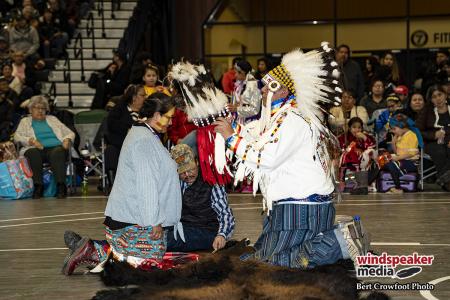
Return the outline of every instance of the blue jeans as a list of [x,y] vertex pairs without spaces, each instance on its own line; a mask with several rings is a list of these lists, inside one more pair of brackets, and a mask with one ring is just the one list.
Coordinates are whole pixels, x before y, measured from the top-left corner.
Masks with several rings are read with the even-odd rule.
[[185,241],[184,243],[178,235],[176,241],[174,238],[173,228],[169,228],[167,235],[167,251],[176,252],[187,252],[199,250],[208,250],[212,249],[212,245],[214,240],[218,233],[207,229],[205,229],[191,226],[183,224],[183,229],[186,243]]
[[389,171],[391,175],[394,182],[396,188],[400,190],[401,186],[400,177],[410,172],[417,172],[417,168],[413,160],[403,159],[405,160],[395,161],[391,161],[384,166],[384,169]]

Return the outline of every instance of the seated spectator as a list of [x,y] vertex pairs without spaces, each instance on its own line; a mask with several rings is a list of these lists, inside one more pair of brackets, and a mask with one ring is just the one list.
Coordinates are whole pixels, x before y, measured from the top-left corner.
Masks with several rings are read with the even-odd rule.
[[349,167],[354,170],[360,165],[361,161],[361,156],[363,152],[370,148],[375,148],[375,139],[369,134],[364,132],[363,129],[364,124],[362,120],[358,117],[352,117],[348,124],[348,132],[341,134],[338,138],[341,149],[345,151],[345,152],[341,161],[341,166]]
[[146,97],[144,90],[142,85],[130,85],[125,92],[123,98],[109,113],[107,117],[107,132],[106,137],[107,147],[105,151],[105,166],[109,181],[113,183],[118,164],[119,157],[122,146],[126,136],[129,130],[138,119],[138,112],[142,107]]
[[404,85],[400,85],[396,87],[395,87],[393,91],[399,98],[404,108],[408,107],[407,106],[409,92],[408,88]]
[[170,229],[167,236],[167,251],[176,251],[187,252],[199,250],[218,250],[224,247],[227,240],[231,238],[234,230],[235,222],[233,214],[228,204],[225,187],[217,185],[212,186],[204,182],[199,170],[199,166],[197,161],[191,148],[184,144],[180,144],[172,148],[171,155],[178,165],[178,173],[181,181],[182,199],[182,206],[181,221],[184,231],[185,243],[179,238],[175,241],[173,233]]
[[428,61],[425,62],[423,68],[424,69],[419,76],[422,78],[421,91],[422,95],[427,95],[428,90],[432,85],[438,84],[442,81],[442,77],[448,77],[447,71],[445,69],[446,65],[449,61],[450,55],[449,51],[446,49],[439,49],[436,53],[434,60],[432,62]]
[[389,131],[389,122],[395,113],[403,108],[402,102],[399,97],[394,94],[387,97],[386,101],[387,103],[387,109],[381,109],[379,113],[375,112],[373,116],[377,115],[377,119],[375,120],[375,124],[374,128],[377,135],[377,142],[382,143],[381,148],[387,148],[386,145],[387,135]]
[[150,64],[148,64],[145,68],[144,75],[142,79],[144,83],[144,87],[146,95],[149,96],[157,92],[161,92],[169,96],[171,96],[171,95],[169,91],[166,87],[162,86],[161,83],[159,76],[159,70],[157,66]]
[[39,13],[34,7],[30,6],[25,6],[22,10],[22,14],[25,19],[27,22],[29,24],[36,29],[39,27],[39,17],[40,17]]
[[7,98],[5,94],[1,92],[0,93],[0,117],[1,115],[0,122],[0,142],[2,142],[9,141],[11,137],[11,133],[13,118],[14,108],[13,103],[9,100]]
[[398,194],[404,192],[401,188],[400,177],[409,172],[413,172],[417,171],[416,162],[419,158],[419,146],[423,148],[423,142],[422,137],[419,131],[415,126],[414,122],[405,115],[403,114],[396,114],[389,122],[390,127],[394,135],[392,141],[393,153],[389,162],[384,165],[383,169],[388,171],[391,175],[394,182],[395,186],[388,191],[388,193]]
[[49,105],[45,97],[41,96],[35,96],[30,99],[29,108],[31,116],[25,117],[21,120],[14,135],[15,142],[21,144],[22,148],[20,152],[28,159],[33,173],[33,180],[34,186],[33,199],[37,199],[43,196],[43,162],[49,162],[57,184],[57,198],[64,198],[67,196],[66,179],[66,161],[69,149],[76,135],[54,116],[46,115],[49,110]]
[[350,90],[344,90],[342,94],[342,98],[341,105],[337,107],[331,107],[330,112],[329,118],[328,120],[332,131],[337,135],[341,134],[345,131],[347,131],[347,125],[350,119],[356,117],[360,118],[363,123],[363,128],[366,128],[368,120],[368,115],[366,109],[362,106],[355,106],[356,100],[354,92]]
[[93,102],[92,101],[91,109],[104,109],[109,100],[113,97],[122,95],[125,89],[128,85],[130,70],[127,64],[127,60],[126,55],[123,51],[116,49],[113,53],[113,62],[109,64],[106,68],[98,72],[98,79],[95,83],[96,85],[95,87],[96,91]]
[[72,16],[70,19],[66,12],[61,8],[59,0],[48,0],[47,3],[47,8],[52,12],[55,24],[63,31],[66,32],[69,36],[71,39],[75,31],[77,23],[77,20]]
[[57,58],[61,58],[65,52],[65,48],[68,41],[68,34],[62,31],[54,22],[52,12],[49,10],[45,10],[43,17],[43,21],[39,25],[39,30],[40,38],[43,50],[43,55],[45,59],[50,57]]
[[147,52],[142,52],[137,55],[137,56],[133,65],[131,68],[130,81],[131,84],[140,84],[143,82],[144,72],[145,74],[145,69],[147,65],[152,64],[151,57],[151,53]]
[[370,88],[371,92],[370,94],[363,97],[360,102],[360,105],[366,108],[369,118],[370,120],[372,117],[372,115],[375,110],[385,108],[387,107],[386,99],[384,97],[384,92],[385,90],[383,81],[379,79],[375,79],[372,83]]
[[39,48],[39,35],[36,29],[29,24],[24,17],[20,15],[16,20],[16,25],[10,28],[9,33],[9,39],[10,49],[16,52],[21,52],[28,58],[32,60],[38,59],[37,51]]
[[430,88],[431,94],[431,101],[433,105],[426,107],[425,112],[418,122],[425,140],[425,152],[430,155],[436,167],[437,173],[437,179],[436,183],[440,185],[444,190],[450,191],[450,106],[447,99],[448,95],[443,86],[437,85]]
[[9,83],[7,79],[3,76],[0,76],[0,91],[1,95],[11,102],[13,105],[16,112],[19,108],[20,104],[19,97],[16,92],[9,87]]
[[2,76],[8,81],[10,89],[14,90],[19,97],[19,103],[15,103],[15,112],[23,115],[24,113],[21,108],[19,108],[24,101],[32,97],[34,93],[33,89],[25,85],[23,81],[18,78],[20,77],[13,76],[13,66],[10,64],[4,64],[2,67]]
[[11,62],[10,49],[9,50],[8,38],[2,35],[0,35],[0,65],[4,66],[3,65]]
[[410,118],[416,122],[420,114],[424,111],[425,105],[424,97],[418,92],[416,92],[411,95],[411,97],[407,103],[406,108],[401,111]]

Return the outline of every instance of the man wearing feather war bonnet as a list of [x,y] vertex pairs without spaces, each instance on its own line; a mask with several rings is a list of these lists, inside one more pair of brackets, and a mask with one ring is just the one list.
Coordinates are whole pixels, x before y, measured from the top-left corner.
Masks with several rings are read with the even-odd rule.
[[225,185],[231,182],[231,174],[228,167],[229,160],[226,156],[225,149],[225,142],[222,135],[215,133],[212,124],[217,118],[229,116],[229,112],[226,106],[228,102],[227,96],[221,91],[215,87],[212,78],[203,65],[195,65],[186,61],[182,61],[174,64],[168,76],[177,87],[184,100],[188,117],[197,127],[197,137],[198,155],[201,173],[205,182],[211,185]]
[[265,86],[262,91],[262,108],[261,119],[242,126],[231,125],[225,118],[220,118],[214,123],[216,132],[221,134],[226,141],[227,146],[237,158],[237,170],[235,176],[235,182],[247,176],[253,176],[254,192],[260,188],[263,196],[263,206],[267,213],[263,226],[263,231],[254,246],[257,252],[241,258],[259,260],[275,265],[297,268],[312,268],[319,265],[331,264],[340,259],[351,259],[355,261],[356,256],[365,254],[369,246],[368,236],[364,231],[359,220],[355,221],[351,218],[335,226],[335,187],[331,148],[336,142],[336,138],[322,123],[321,103],[339,103],[341,90],[337,79],[339,75],[338,64],[332,59],[331,48],[324,41],[321,48],[305,53],[298,49],[284,55],[281,64],[269,72],[263,79]]

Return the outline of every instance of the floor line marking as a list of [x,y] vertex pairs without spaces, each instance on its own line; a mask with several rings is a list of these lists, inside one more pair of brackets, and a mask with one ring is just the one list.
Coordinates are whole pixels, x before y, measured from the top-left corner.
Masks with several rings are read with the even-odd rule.
[[[426,299],[429,300],[439,300],[439,299],[433,296],[429,290],[425,290],[427,291],[420,291],[420,295]],[[431,284],[435,285],[443,281],[450,280],[450,276],[448,276],[444,277],[438,278],[434,280],[429,282]]]
[[90,212],[82,213],[70,214],[52,215],[43,216],[31,217],[20,218],[14,219],[10,219],[0,220],[0,222],[7,222],[25,220],[36,219],[49,218],[62,217],[69,216],[86,215],[93,214],[97,214],[104,213],[104,211],[99,211],[101,212]]
[[68,250],[68,248],[36,248],[34,249],[0,249],[0,252],[15,252],[32,251],[45,251],[62,250]]
[[413,243],[415,242],[407,243],[403,243],[385,242],[371,242],[370,245],[373,246],[426,246],[441,247],[445,247],[450,246],[450,244],[436,243]]
[[401,202],[397,203],[388,202],[384,203],[337,203],[334,205],[341,206],[352,206],[350,205],[359,206],[366,206],[385,205],[419,205],[438,204],[450,204],[450,202],[413,202],[415,203],[407,202]]
[[90,218],[72,219],[64,220],[60,220],[43,222],[31,223],[14,224],[8,225],[4,225],[0,226],[0,228],[5,228],[16,227],[27,226],[36,225],[49,224],[56,223],[71,222],[78,221],[87,220],[104,219],[104,217],[94,217]]

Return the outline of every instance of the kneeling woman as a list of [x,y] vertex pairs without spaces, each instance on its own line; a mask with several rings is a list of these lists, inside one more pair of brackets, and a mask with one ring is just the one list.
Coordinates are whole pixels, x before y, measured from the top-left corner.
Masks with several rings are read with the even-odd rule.
[[166,132],[175,110],[173,103],[170,97],[160,93],[156,93],[149,97],[144,103],[139,113],[142,122],[138,125],[133,126],[126,137],[120,154],[117,175],[105,210],[106,241],[93,241],[86,237],[68,246],[73,247],[72,252],[66,260],[63,270],[64,275],[70,275],[80,265],[84,263],[96,265],[106,260],[108,253],[112,252],[115,259],[126,261],[136,268],[149,258],[157,262],[161,261],[166,251],[166,236],[163,227],[175,226],[175,232],[184,238],[180,221],[182,202],[176,163],[171,158],[170,154],[161,143],[158,134]]

